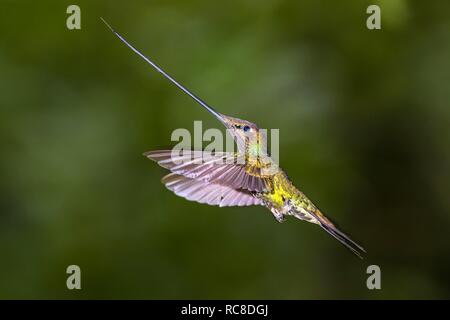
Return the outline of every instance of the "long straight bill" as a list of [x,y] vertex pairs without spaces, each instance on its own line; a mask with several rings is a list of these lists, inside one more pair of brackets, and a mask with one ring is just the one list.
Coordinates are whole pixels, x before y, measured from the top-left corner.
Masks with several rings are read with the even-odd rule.
[[170,81],[185,93],[188,95],[212,114],[223,123],[223,116],[219,112],[215,111],[212,107],[207,104],[201,99],[179,83],[156,64],[144,55],[126,40],[117,32],[101,17],[100,18],[111,31],[124,43],[133,51],[143,59],[155,69]]

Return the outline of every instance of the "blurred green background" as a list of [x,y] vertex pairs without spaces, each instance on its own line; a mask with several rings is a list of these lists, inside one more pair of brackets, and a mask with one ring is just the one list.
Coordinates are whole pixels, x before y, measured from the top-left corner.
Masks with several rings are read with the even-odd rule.
[[[200,298],[311,299],[450,298],[450,107],[450,1],[307,1],[245,0],[221,2],[209,1],[75,1],[81,8],[82,30],[69,31],[66,27],[66,9],[73,1],[2,1],[0,13],[0,254],[0,298],[143,298],[147,299]],[[170,135],[174,128],[193,128],[193,120],[204,120],[204,127],[218,127],[217,121],[146,65],[107,30],[98,17],[104,16],[117,30],[189,88],[225,114],[253,121],[263,128],[280,128],[280,162],[295,184],[348,233],[368,250],[367,259],[361,261],[316,226],[291,219],[279,225],[268,210],[261,207],[221,208],[197,204],[175,196],[159,182],[165,171],[141,155],[144,151],[171,146]],[[65,270],[70,263],[82,267],[82,290],[67,291]],[[382,267],[382,290],[371,291],[366,288],[366,268],[373,263]],[[382,30],[373,31],[366,29],[366,9],[369,4],[381,5]]]

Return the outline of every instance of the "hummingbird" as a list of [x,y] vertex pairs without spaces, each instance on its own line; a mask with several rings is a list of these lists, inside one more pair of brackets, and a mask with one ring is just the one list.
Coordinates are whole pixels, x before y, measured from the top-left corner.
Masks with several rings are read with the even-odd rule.
[[198,150],[182,150],[178,153],[174,150],[158,150],[145,152],[143,155],[156,162],[162,167],[171,171],[160,180],[166,187],[177,195],[191,201],[222,207],[262,205],[268,208],[278,222],[282,222],[289,216],[318,225],[360,258],[366,252],[364,248],[338,229],[303,192],[296,188],[287,175],[269,155],[265,147],[267,139],[262,130],[254,123],[220,113],[178,82],[161,68],[132,45],[109,25],[105,20],[101,18],[108,28],[128,47],[152,67],[216,118],[232,136],[237,146],[237,152],[213,152]]

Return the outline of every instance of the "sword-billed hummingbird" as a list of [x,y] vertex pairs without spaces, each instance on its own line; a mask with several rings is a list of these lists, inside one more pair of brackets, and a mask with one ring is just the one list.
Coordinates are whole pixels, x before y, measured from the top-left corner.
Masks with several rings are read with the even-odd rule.
[[218,112],[183,86],[128,42],[108,24],[102,17],[101,19],[120,40],[166,78],[217,118],[227,129],[234,139],[238,148],[237,152],[219,152],[193,151],[183,150],[182,154],[169,150],[146,151],[144,155],[170,171],[162,180],[166,187],[177,195],[192,201],[221,206],[239,206],[262,205],[267,207],[278,221],[283,222],[286,216],[292,216],[318,225],[361,258],[364,248],[352,240],[342,232],[299,190],[292,183],[286,174],[269,156],[266,149],[266,138],[262,131],[254,123],[225,115]]

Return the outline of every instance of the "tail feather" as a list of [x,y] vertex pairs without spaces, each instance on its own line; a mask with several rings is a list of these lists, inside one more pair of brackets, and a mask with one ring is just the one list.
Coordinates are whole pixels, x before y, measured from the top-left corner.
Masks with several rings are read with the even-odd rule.
[[363,259],[363,253],[366,253],[365,249],[361,246],[352,240],[346,235],[339,230],[333,225],[323,224],[325,223],[320,223],[320,225],[325,231],[331,235],[345,246],[361,259]]
[[317,221],[320,226],[328,233],[336,239],[356,255],[363,260],[363,254],[366,253],[365,249],[354,241],[349,237],[341,231],[328,219],[318,210],[315,213],[309,212]]

